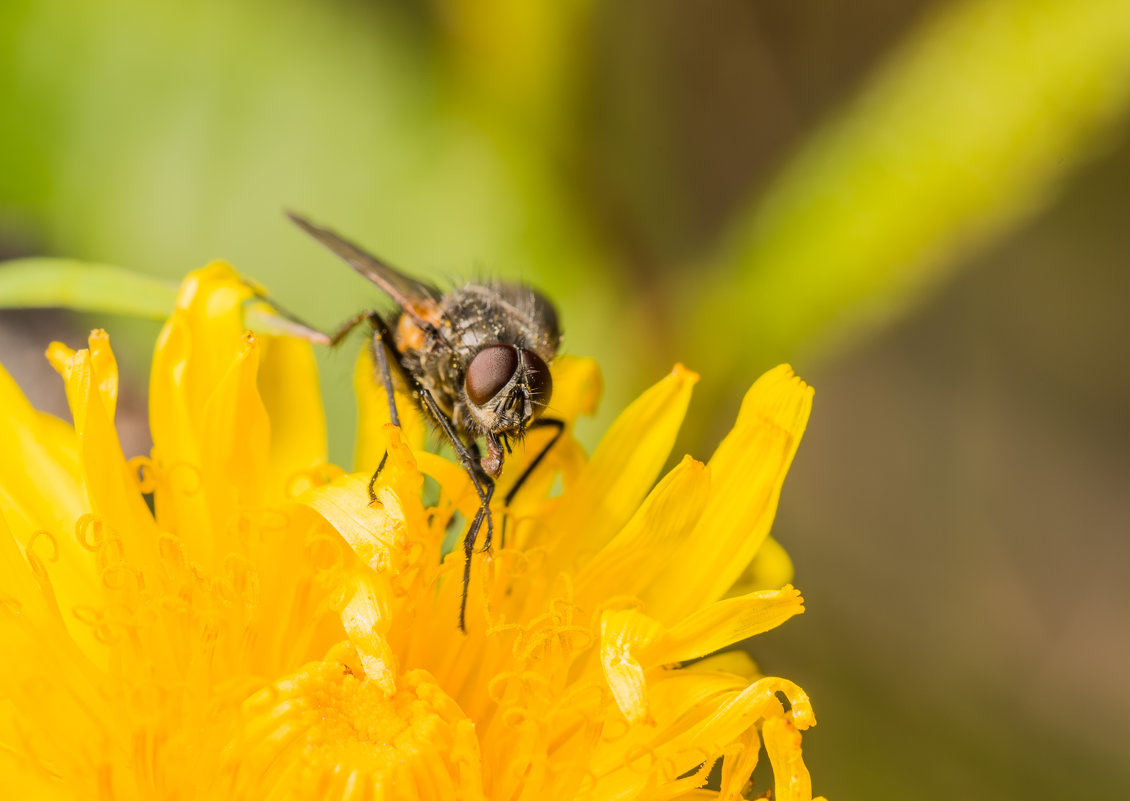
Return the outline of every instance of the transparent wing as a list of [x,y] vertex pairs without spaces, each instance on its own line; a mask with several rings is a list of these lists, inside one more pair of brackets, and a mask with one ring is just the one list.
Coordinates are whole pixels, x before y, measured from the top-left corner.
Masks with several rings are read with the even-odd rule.
[[330,230],[319,226],[292,212],[287,212],[287,216],[301,228],[351,266],[354,270],[379,287],[408,313],[424,322],[428,321],[442,294],[436,287],[409,277]]

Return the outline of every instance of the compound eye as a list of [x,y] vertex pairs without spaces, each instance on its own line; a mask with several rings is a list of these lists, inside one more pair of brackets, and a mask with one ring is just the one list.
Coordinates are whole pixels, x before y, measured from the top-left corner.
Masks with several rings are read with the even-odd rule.
[[467,370],[465,380],[465,388],[468,398],[476,405],[483,406],[496,396],[511,380],[518,368],[519,358],[517,349],[508,345],[491,345],[480,350],[473,358]]
[[544,360],[535,352],[525,349],[522,354],[526,364],[526,377],[532,396],[531,400],[536,407],[544,408],[548,405],[552,392],[552,379],[550,371]]

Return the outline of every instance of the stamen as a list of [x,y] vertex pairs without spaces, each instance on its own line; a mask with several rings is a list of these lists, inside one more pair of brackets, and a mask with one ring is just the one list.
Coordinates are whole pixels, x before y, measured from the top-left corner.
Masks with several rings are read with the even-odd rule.
[[140,584],[137,573],[133,568],[122,564],[116,564],[105,567],[101,572],[101,583],[107,589],[115,591],[121,591],[132,585],[136,587]]
[[150,494],[156,490],[158,483],[157,467],[154,461],[150,458],[142,455],[131,458],[127,464],[137,484],[138,491],[143,494]]
[[327,777],[339,777],[341,790],[334,797],[347,798],[346,790],[363,788],[377,798],[432,798],[436,788],[458,788],[463,797],[482,798],[482,788],[477,786],[478,755],[467,719],[425,671],[407,672],[392,695],[383,691],[376,682],[356,679],[335,662],[322,662],[303,669],[288,680],[277,683],[270,693],[262,692],[248,702],[242,747],[231,754],[230,770],[244,797],[268,797],[284,788],[296,797],[317,797],[316,788],[326,786]]
[[88,513],[80,516],[75,522],[75,536],[81,547],[89,551],[96,552],[102,547],[104,522],[93,514]]
[[330,571],[339,569],[344,565],[345,555],[340,538],[323,531],[318,531],[308,536],[305,545],[306,556],[316,571]]

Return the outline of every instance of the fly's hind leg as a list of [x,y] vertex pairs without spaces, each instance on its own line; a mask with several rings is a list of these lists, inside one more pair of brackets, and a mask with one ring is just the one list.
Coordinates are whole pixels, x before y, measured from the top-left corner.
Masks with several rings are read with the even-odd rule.
[[[391,424],[400,427],[400,422],[396,404],[389,355],[393,353],[397,364],[403,372],[391,334],[391,330],[380,315],[374,311],[368,311],[359,314],[348,320],[335,332],[330,341],[331,346],[336,346],[355,328],[363,322],[368,322],[373,330],[370,346],[375,372],[386,392]],[[367,486],[370,503],[377,501],[375,485],[386,463],[388,454],[386,449]]]
[[[386,393],[390,422],[399,428],[400,422],[396,404],[389,357],[389,352],[396,353],[389,328],[380,316],[374,312],[370,312],[368,318],[373,328],[373,335],[370,342],[374,366],[380,377]],[[387,449],[368,483],[368,496],[371,503],[376,501],[375,485],[386,463],[388,454]]]

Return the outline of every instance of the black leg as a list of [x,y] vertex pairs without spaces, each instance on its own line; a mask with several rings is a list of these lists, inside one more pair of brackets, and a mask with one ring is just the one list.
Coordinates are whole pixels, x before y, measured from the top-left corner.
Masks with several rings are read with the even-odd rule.
[[553,427],[556,431],[546,445],[533,459],[507,493],[504,502],[508,506],[529,477],[564,433],[565,425],[564,421],[550,418],[539,418],[526,427],[527,432],[535,429]]
[[396,405],[391,370],[388,355],[389,349],[393,347],[389,330],[381,318],[374,313],[370,313],[370,320],[374,328],[374,334],[371,341],[371,347],[375,368],[379,374],[386,392],[390,418],[391,423],[399,428],[400,422]]
[[[493,532],[491,514],[489,508],[489,498],[488,489],[493,492],[493,481],[482,469],[474,451],[459,438],[450,419],[439,407],[429,391],[420,386],[417,391],[421,399],[449,440],[465,470],[468,474],[479,497],[486,521],[488,538]],[[469,537],[477,533],[477,528],[473,526],[469,531]]]
[[377,498],[375,490],[376,483],[387,461],[387,450],[386,450],[380,462],[371,477],[367,486],[368,496],[371,504],[376,502]]
[[486,498],[472,522],[464,541],[465,561],[462,591],[459,618],[459,629],[466,633],[465,619],[468,597],[472,558],[474,551],[475,537],[485,514],[489,519],[490,513],[489,504],[494,491],[494,484],[491,480],[486,491]]
[[334,348],[341,343],[358,325],[369,319],[372,312],[365,311],[358,314],[342,323],[334,333],[330,337],[329,345]]
[[[369,322],[374,332],[370,342],[371,353],[373,358],[374,370],[386,391],[390,420],[393,424],[399,427],[400,423],[396,403],[389,356],[390,352],[396,354],[395,346],[391,335],[391,331],[379,314],[373,311],[366,311],[354,316],[341,325],[330,339],[331,346],[337,346],[354,329],[363,322]],[[387,461],[387,450],[368,483],[367,489],[370,503],[377,501],[375,486],[381,472]],[[405,373],[397,355],[396,362],[402,373]]]
[[[388,352],[396,353],[389,328],[380,316],[375,312],[368,312],[366,316],[374,331],[370,344],[375,370],[378,374],[385,389],[391,423],[399,428],[400,422],[395,397]],[[375,485],[387,460],[387,449],[368,483],[368,496],[371,504],[376,501]],[[403,368],[398,359],[397,363],[403,373]]]
[[417,391],[421,399],[449,440],[479,496],[480,507],[465,536],[464,547],[466,557],[460,616],[460,629],[465,631],[465,613],[469,587],[471,560],[478,533],[485,519],[486,531],[484,550],[488,550],[493,533],[493,518],[490,508],[490,503],[495,487],[493,479],[482,470],[476,447],[470,446],[459,438],[450,419],[441,410],[429,391],[419,386]]
[[[548,442],[527,466],[506,495],[504,501],[505,506],[509,507],[518,492],[533,472],[540,464],[544,458],[559,440],[565,429],[565,421],[549,418],[539,418],[525,428],[528,431],[539,428],[554,427],[556,431]],[[505,547],[508,516],[503,517],[501,536],[502,547]]]

